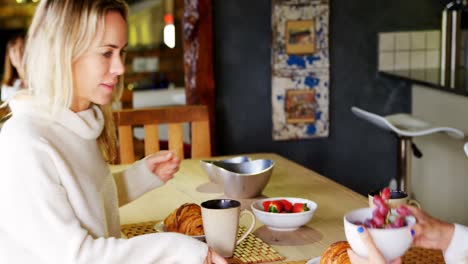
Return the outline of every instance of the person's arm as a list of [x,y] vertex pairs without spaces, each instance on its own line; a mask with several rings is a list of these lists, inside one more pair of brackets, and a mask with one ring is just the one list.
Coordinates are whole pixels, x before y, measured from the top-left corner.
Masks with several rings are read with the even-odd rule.
[[[208,254],[208,248],[205,243],[181,234],[173,233],[163,233],[143,235],[128,239],[123,239],[108,237],[101,237],[92,230],[106,229],[106,219],[99,218],[97,213],[96,219],[79,219],[77,212],[84,210],[92,210],[92,204],[88,205],[87,197],[67,190],[63,184],[64,180],[73,181],[73,179],[62,179],[67,172],[60,154],[56,152],[48,143],[41,139],[34,140],[22,138],[16,138],[10,134],[8,138],[2,138],[1,143],[0,157],[2,168],[2,182],[0,186],[0,211],[4,212],[0,220],[1,241],[9,237],[8,244],[15,248],[20,248],[41,263],[130,263],[136,261],[140,263],[203,263]],[[84,205],[79,209],[76,204],[77,198]],[[83,217],[92,217],[93,213],[88,214],[79,214]],[[118,211],[115,215],[109,217],[118,217]],[[70,205],[75,200],[75,206]]]
[[413,244],[420,247],[439,249],[444,251],[444,258],[447,263],[468,263],[468,227],[456,224],[451,224],[432,217],[418,208],[411,206],[406,206],[417,219],[417,224],[413,226],[414,239]]
[[176,157],[172,151],[161,151],[148,156],[143,159],[136,162],[127,169],[123,171],[114,174],[114,178],[117,187],[119,198],[119,206],[125,205],[125,204],[134,200],[149,191],[162,185],[173,177],[177,171],[181,160]]
[[453,236],[447,248],[444,252],[444,256],[446,263],[450,264],[453,263],[468,263],[468,227],[457,224],[455,224],[454,229]]
[[413,241],[413,245],[420,247],[426,248],[439,249],[445,251],[453,237],[454,225],[440,220],[432,217],[425,212],[418,208],[413,206],[404,206],[409,209],[412,215],[416,218],[417,222],[412,228]]

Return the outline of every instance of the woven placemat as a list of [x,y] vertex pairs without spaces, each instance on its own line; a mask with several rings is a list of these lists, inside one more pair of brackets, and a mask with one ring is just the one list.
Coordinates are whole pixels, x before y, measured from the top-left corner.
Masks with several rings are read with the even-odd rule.
[[426,249],[415,247],[411,247],[405,254],[402,258],[402,262],[405,264],[444,264],[445,262],[443,255],[441,250]]
[[[443,257],[442,251],[438,250],[420,248],[416,247],[411,247],[405,254],[402,258],[402,263],[405,264],[445,264],[445,261]],[[303,264],[307,263],[307,259],[302,261],[290,261],[282,262],[282,264]]]
[[[255,235],[251,233],[235,248],[235,249],[233,258],[241,261],[241,263],[258,263],[278,261],[284,260],[285,258],[269,245]],[[238,236],[239,238],[246,230],[245,226],[240,226]]]
[[149,222],[145,222],[130,224],[121,225],[121,232],[128,238],[132,238],[132,237],[145,234],[156,233],[156,229],[155,231],[153,227],[160,221],[147,221]]
[[[269,245],[255,235],[250,233],[235,249],[233,258],[227,262],[234,263],[238,263],[247,264],[269,262],[280,261],[286,259]],[[160,221],[150,221],[138,223],[121,225],[121,232],[128,238],[144,234],[155,233],[154,225]],[[244,233],[246,229],[244,226],[240,226],[238,236],[239,238]]]

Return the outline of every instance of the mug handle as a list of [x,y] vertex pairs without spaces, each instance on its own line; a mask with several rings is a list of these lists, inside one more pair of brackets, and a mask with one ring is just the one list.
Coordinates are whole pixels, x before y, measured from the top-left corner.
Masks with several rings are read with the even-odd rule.
[[417,201],[413,199],[409,199],[407,202],[407,204],[415,206],[421,209],[421,205]]
[[252,222],[250,226],[241,237],[237,240],[236,244],[237,246],[240,242],[246,238],[248,234],[250,234],[255,226],[256,222],[256,219],[252,212],[251,212],[248,210],[245,209],[241,211],[239,218],[246,214],[250,215]]

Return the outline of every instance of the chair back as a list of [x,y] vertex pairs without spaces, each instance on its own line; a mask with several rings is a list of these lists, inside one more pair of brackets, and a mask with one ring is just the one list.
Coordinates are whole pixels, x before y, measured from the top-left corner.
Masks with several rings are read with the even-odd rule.
[[211,149],[209,115],[207,106],[203,105],[185,105],[181,106],[169,106],[152,108],[136,109],[123,109],[118,111],[114,111],[114,119],[118,130],[120,163],[125,164],[135,162],[135,154],[133,136],[133,126],[144,126],[144,142],[145,156],[160,150],[158,126],[164,124],[168,125],[168,148],[176,153],[182,160],[184,156],[183,127],[183,123],[189,123],[190,131],[191,158],[211,157]]
[[125,109],[129,109],[133,108],[133,90],[130,90],[125,88],[124,90],[123,88],[122,94],[120,99],[122,106],[121,108]]

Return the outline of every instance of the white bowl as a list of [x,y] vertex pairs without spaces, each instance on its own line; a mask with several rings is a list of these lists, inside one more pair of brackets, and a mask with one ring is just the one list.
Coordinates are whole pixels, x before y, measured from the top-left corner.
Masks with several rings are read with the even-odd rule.
[[[312,218],[316,209],[317,209],[317,204],[313,201],[301,198],[285,197],[275,197],[273,198],[269,198],[257,200],[256,202],[252,203],[251,208],[255,215],[257,219],[261,221],[268,228],[272,230],[279,231],[292,231],[297,229],[303,225],[307,224]],[[279,213],[265,212],[262,203],[265,201],[282,200],[280,199],[285,199],[292,203],[306,203],[310,210],[308,211],[297,213]]]
[[[369,231],[377,247],[388,261],[393,260],[403,255],[411,245],[413,240],[411,233],[411,227],[415,224],[416,220],[413,216],[406,217],[407,226],[399,228],[384,229],[368,228]],[[369,255],[366,247],[361,240],[357,230],[359,225],[352,224],[357,221],[363,222],[367,219],[372,217],[372,208],[361,208],[347,213],[344,217],[344,225],[346,238],[355,253],[366,258]]]

